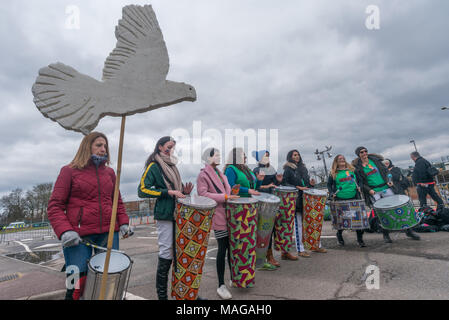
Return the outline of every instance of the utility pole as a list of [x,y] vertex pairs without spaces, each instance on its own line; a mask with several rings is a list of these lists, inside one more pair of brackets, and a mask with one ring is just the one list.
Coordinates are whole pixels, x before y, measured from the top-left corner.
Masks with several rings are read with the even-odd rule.
[[410,142],[411,143],[413,143],[414,147],[416,152],[418,152],[416,145],[415,140],[411,139]]
[[330,159],[332,156],[333,155],[328,152],[332,149],[332,146],[326,146],[326,150],[320,151],[317,148],[315,152],[315,153],[317,156],[317,160],[321,160],[322,158],[323,162],[325,171],[326,179],[328,178],[328,173],[326,164],[325,159],[324,153],[328,153],[327,154]]

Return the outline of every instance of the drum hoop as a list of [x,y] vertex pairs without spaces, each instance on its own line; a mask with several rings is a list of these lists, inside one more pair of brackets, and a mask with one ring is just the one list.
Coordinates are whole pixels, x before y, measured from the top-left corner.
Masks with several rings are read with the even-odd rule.
[[[227,201],[227,203],[232,204],[242,205],[249,204],[257,204],[259,201],[257,199],[248,197],[244,197],[246,198],[231,199]],[[240,199],[250,199],[253,201],[243,202],[238,202],[242,200]]]
[[[125,256],[129,259],[129,263],[130,262],[128,267],[120,271],[116,272],[109,272],[109,269],[108,271],[108,275],[119,274],[120,274],[127,270],[131,268],[133,264],[133,261],[127,254],[123,253],[119,253],[115,252],[115,254],[120,254]],[[88,268],[92,270],[93,272],[102,274],[105,272],[101,271],[99,271],[95,269],[91,266],[91,260],[96,256],[102,254],[106,254],[106,252],[102,252],[92,256],[89,260],[87,264],[88,264]],[[103,266],[103,270],[104,270],[104,264]],[[112,251],[111,254],[113,253]]]
[[[276,204],[280,203],[281,199],[275,195],[269,194],[269,196],[263,196],[265,197],[257,196],[252,196],[252,198],[258,201],[258,202],[270,204]],[[270,198],[274,201],[265,201],[263,200],[270,199]],[[261,197],[261,199],[257,198],[260,197]],[[274,199],[275,198],[277,199]]]
[[341,203],[346,203],[361,202],[359,203],[363,204],[366,202],[363,200],[359,199],[356,199],[352,200],[332,200],[331,199],[330,204]]
[[211,201],[216,204],[207,204],[202,205],[200,204],[184,203],[181,201],[183,201],[187,198],[177,199],[177,203],[190,208],[199,209],[209,210],[210,209],[216,208],[217,204],[218,205],[216,201],[210,198],[200,196],[200,197],[209,199]]
[[380,208],[375,206],[375,202],[373,205],[373,207],[376,211],[376,209],[381,210],[392,210],[396,209],[401,208],[406,205],[409,204],[414,208],[413,202],[412,202],[410,198],[409,201],[401,205],[397,205],[392,207],[384,208]]
[[318,194],[312,193],[308,190],[304,190],[303,193],[308,195],[315,196],[320,196],[322,197],[327,196],[327,192],[323,190],[315,189],[311,189],[314,190],[318,190],[324,193],[322,194]]

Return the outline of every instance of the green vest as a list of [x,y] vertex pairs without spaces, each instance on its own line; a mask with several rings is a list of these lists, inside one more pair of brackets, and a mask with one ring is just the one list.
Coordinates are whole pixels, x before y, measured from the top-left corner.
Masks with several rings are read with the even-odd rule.
[[354,172],[353,172],[349,170],[339,170],[336,176],[336,184],[337,190],[341,187],[342,189],[338,192],[337,197],[337,198],[342,199],[350,199],[355,198],[356,194],[356,185],[355,180],[356,178]]
[[[377,168],[374,163],[370,158],[368,166],[363,167],[363,170],[367,177],[367,180],[368,184],[371,188],[386,183],[382,177],[380,173],[378,168]],[[388,185],[384,185],[386,186],[373,188],[374,191],[379,192],[389,188]]]
[[[235,172],[237,176],[235,184],[240,184],[241,187],[244,187],[250,189],[250,183],[248,179],[244,173],[236,167],[233,165],[228,166],[233,169]],[[251,174],[254,180],[254,185],[252,189],[256,189],[256,178],[253,172],[249,171]],[[239,195],[242,197],[249,197],[252,196],[248,193],[240,193],[239,191]]]

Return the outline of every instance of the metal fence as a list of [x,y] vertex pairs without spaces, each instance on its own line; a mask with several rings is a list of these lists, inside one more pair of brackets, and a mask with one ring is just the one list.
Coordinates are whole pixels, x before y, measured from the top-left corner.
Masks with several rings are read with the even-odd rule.
[[0,243],[4,243],[9,244],[10,242],[19,241],[40,240],[44,240],[54,238],[56,238],[56,235],[51,227],[46,227],[42,228],[28,228],[9,230],[4,230],[0,231]]
[[449,183],[440,183],[436,185],[445,205],[449,205]]
[[152,210],[146,209],[148,210],[132,211],[128,211],[127,213],[129,217],[130,222],[130,226],[142,225],[146,225],[150,224],[154,222],[154,215]]

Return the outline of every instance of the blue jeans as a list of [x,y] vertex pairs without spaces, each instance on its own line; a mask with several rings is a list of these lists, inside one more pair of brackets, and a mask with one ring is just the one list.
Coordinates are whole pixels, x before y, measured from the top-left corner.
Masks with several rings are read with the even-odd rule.
[[[93,248],[82,243],[81,242],[78,246],[63,248],[63,250],[66,266],[66,270],[67,274],[75,273],[72,268],[68,268],[71,266],[76,266],[80,273],[87,273],[88,267],[87,268],[88,262],[92,255]],[[93,244],[106,248],[108,239],[108,233],[104,233],[102,234],[95,234],[87,236],[82,237],[83,239]],[[114,233],[112,249],[119,250],[119,236],[118,232]],[[98,249],[94,249],[96,254],[104,251]]]

